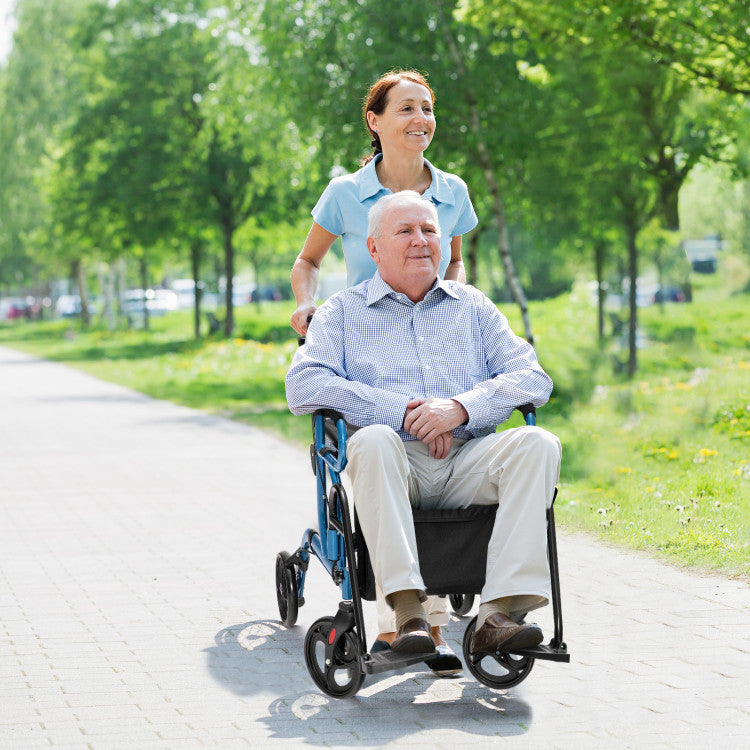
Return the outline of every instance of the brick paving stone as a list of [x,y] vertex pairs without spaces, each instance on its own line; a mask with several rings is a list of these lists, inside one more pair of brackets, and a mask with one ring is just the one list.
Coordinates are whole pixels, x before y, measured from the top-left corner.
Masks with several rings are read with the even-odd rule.
[[[307,454],[251,428],[146,397],[73,370],[0,347],[0,587],[0,748],[67,747],[80,749],[226,747],[368,747],[460,748],[479,747],[612,748],[742,746],[750,734],[750,713],[746,698],[750,681],[750,590],[748,582],[683,571],[640,554],[597,543],[578,533],[559,533],[565,636],[573,658],[569,665],[538,662],[527,680],[510,691],[491,691],[467,675],[442,681],[420,666],[395,674],[368,677],[356,698],[338,702],[321,694],[309,678],[302,658],[305,631],[316,618],[336,612],[337,589],[314,561],[307,576],[305,606],[294,629],[279,625],[274,592],[273,563],[279,549],[293,550],[314,518],[314,487]],[[467,618],[454,618],[446,629],[447,640],[459,653]],[[367,633],[374,634],[374,607],[366,604]],[[549,633],[551,613],[542,610],[537,619]]]

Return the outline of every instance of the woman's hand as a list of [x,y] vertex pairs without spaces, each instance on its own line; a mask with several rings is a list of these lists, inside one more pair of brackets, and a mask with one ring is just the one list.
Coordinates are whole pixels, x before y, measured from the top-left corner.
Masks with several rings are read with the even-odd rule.
[[309,321],[318,309],[314,303],[307,303],[299,306],[294,312],[291,318],[291,327],[301,336],[305,336],[307,332]]
[[324,257],[337,237],[321,227],[314,221],[302,250],[295,261],[291,273],[291,287],[298,306],[291,318],[291,326],[301,336],[306,336],[308,325],[308,319],[314,315],[317,308],[314,302],[318,283],[320,265]]

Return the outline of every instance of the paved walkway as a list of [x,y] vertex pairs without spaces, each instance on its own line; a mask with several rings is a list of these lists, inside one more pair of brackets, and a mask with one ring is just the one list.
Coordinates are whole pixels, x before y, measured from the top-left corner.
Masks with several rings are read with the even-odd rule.
[[[307,601],[296,628],[286,630],[278,624],[272,568],[277,550],[294,548],[314,514],[314,491],[306,452],[275,441],[256,430],[137,394],[57,364],[45,363],[0,347],[0,748],[368,747],[453,748],[494,746],[536,748],[749,747],[750,735],[750,590],[745,582],[689,575],[640,555],[610,549],[568,534],[559,539],[566,635],[573,661],[569,665],[538,662],[526,682],[508,692],[492,692],[469,676],[443,681],[420,669],[367,680],[356,698],[338,702],[319,694],[305,670],[302,651],[303,636],[314,619],[335,612],[337,590],[316,564],[308,575]],[[447,634],[458,651],[463,627],[456,618]],[[372,605],[368,605],[369,634],[374,634]]]

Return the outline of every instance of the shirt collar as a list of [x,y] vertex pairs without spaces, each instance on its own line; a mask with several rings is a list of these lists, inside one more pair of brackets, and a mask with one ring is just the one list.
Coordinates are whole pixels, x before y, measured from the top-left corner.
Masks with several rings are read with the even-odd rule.
[[[382,278],[378,269],[370,280],[369,279],[366,297],[366,305],[370,306],[387,296],[398,297],[399,293],[392,289]],[[438,277],[431,288],[425,296],[425,301],[438,290],[447,295],[458,300],[458,296],[456,293],[445,280]]]
[[[431,184],[422,196],[433,199],[437,202],[453,205],[456,201],[453,191],[443,173],[436,169],[427,159],[423,160],[431,173]],[[359,189],[359,201],[363,202],[367,199],[381,192],[389,192],[379,181],[376,170],[376,164],[384,157],[380,152],[362,168]]]

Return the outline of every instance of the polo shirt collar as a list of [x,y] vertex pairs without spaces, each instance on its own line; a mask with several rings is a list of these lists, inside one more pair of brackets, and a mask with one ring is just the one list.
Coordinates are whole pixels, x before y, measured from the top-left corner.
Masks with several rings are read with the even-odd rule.
[[[383,158],[382,153],[377,155],[362,168],[359,189],[359,201],[362,202],[382,192],[384,194],[389,192],[379,181],[376,170],[376,164]],[[437,202],[453,205],[456,201],[453,191],[443,173],[437,170],[426,158],[425,163],[431,174],[431,184],[422,196],[426,198],[432,198]]]
[[[398,293],[384,281],[377,270],[374,275],[370,280],[368,284],[366,299],[366,305],[369,306],[390,295],[397,296]],[[430,290],[425,297],[426,300],[438,290],[440,290],[446,295],[458,299],[458,295],[452,290],[445,280],[438,277]]]

